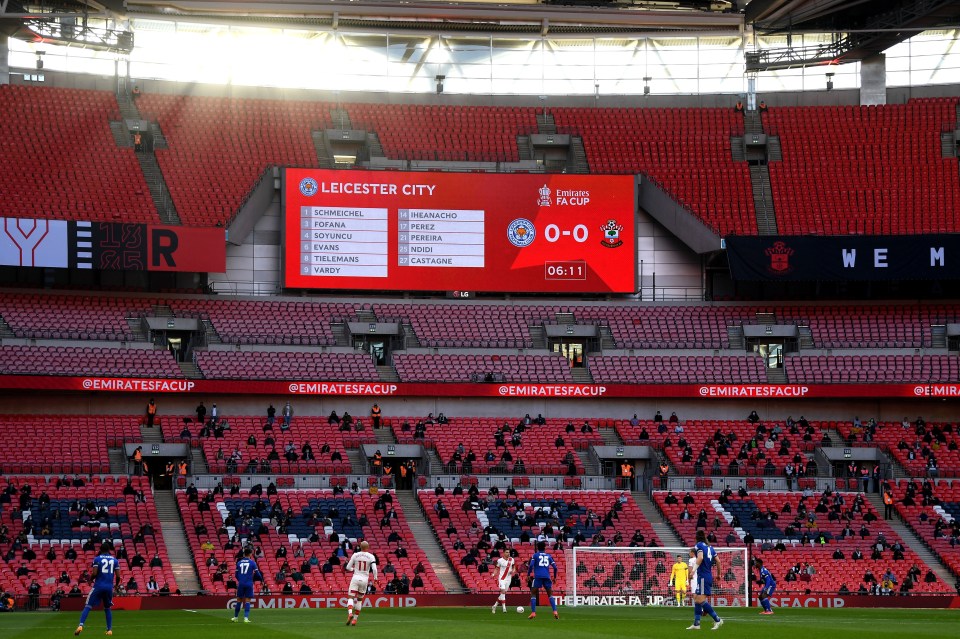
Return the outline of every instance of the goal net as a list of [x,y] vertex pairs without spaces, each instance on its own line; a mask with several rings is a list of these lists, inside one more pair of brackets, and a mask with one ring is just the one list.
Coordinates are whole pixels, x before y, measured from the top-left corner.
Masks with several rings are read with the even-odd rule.
[[[634,606],[678,606],[676,588],[671,583],[672,568],[677,561],[689,565],[690,547],[573,547],[565,552],[567,585],[564,604],[574,606],[604,606],[611,605]],[[714,569],[711,600],[714,606],[748,606],[750,572],[746,547],[716,548],[717,557]],[[692,604],[690,580],[695,574],[691,569],[688,574],[683,605]]]

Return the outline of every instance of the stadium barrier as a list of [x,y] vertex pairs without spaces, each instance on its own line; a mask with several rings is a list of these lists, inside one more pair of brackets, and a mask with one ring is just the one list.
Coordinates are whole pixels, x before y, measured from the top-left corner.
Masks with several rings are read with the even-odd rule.
[[470,397],[563,398],[567,399],[620,397],[633,398],[771,399],[861,398],[914,398],[921,397],[960,398],[960,384],[945,383],[859,384],[671,384],[471,383],[414,383],[241,380],[133,378],[26,375],[0,375],[0,389],[59,391],[86,391],[110,393],[184,393],[209,395],[230,394],[258,395],[387,397],[392,396],[433,397]]
[[[874,596],[819,594],[772,597],[774,607],[787,608],[919,608],[960,609],[960,596]],[[442,607],[490,607],[493,595],[410,594],[406,595],[368,595],[366,606],[375,608]],[[231,608],[235,598],[224,596],[173,596],[169,597],[118,597],[114,599],[114,610],[223,609]],[[254,597],[251,607],[261,609],[307,609],[346,608],[347,595],[323,595],[267,595]],[[646,597],[610,596],[580,603],[597,606],[655,606],[664,605]],[[60,608],[65,611],[80,611],[84,604],[84,598],[64,598]],[[530,602],[527,594],[508,595],[508,606],[526,605]],[[743,605],[743,603],[714,600],[717,606]],[[568,603],[560,596],[560,605]]]

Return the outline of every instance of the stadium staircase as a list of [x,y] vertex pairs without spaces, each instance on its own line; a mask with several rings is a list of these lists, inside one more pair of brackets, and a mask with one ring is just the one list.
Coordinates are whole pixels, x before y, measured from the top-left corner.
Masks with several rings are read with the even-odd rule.
[[164,441],[161,428],[157,425],[151,428],[141,424],[140,429],[141,436],[143,444],[152,443],[161,443]]
[[393,431],[391,428],[381,427],[381,428],[373,430],[377,444],[381,444],[385,445],[392,444],[397,444],[397,440]]
[[394,366],[390,365],[378,365],[376,368],[380,381],[385,382],[399,382],[400,378]]
[[530,325],[528,328],[531,341],[531,348],[538,350],[546,349],[547,347],[545,328],[541,325]]
[[653,529],[664,546],[672,547],[679,547],[684,545],[679,537],[671,526],[664,520],[662,515],[656,506],[646,493],[638,492],[631,492],[633,499],[640,509],[646,519],[650,522]]
[[111,474],[118,475],[128,475],[128,462],[125,450],[121,447],[112,447],[108,449],[109,469]]
[[417,348],[421,347],[421,343],[412,325],[408,320],[401,323],[401,328],[404,341],[404,349]]
[[595,476],[600,474],[600,470],[598,465],[591,454],[589,449],[587,450],[577,450],[576,452],[584,468],[584,474],[588,476]]
[[578,136],[571,136],[570,141],[570,155],[568,168],[567,172],[575,174],[587,174],[590,172],[582,137]]
[[204,377],[202,373],[195,363],[191,362],[178,362],[178,365],[185,378],[190,379],[201,379]]
[[729,349],[734,351],[743,352],[746,350],[744,333],[742,325],[738,324],[727,326],[727,330]]
[[356,474],[363,474],[367,472],[367,460],[365,459],[361,448],[350,448],[345,448],[346,458],[350,465],[351,471]]
[[[900,536],[906,546],[914,551],[925,564],[930,567],[937,576],[944,584],[954,584],[955,577],[951,572],[940,560],[937,554],[931,551],[929,547],[918,537],[910,527],[903,523],[898,512],[895,510],[893,519],[886,521],[896,534]],[[883,495],[873,492],[866,495],[869,501],[879,513],[884,513]]]
[[311,135],[318,160],[320,168],[327,169],[331,169],[335,168],[335,164],[334,159],[327,145],[324,131],[312,131]]
[[450,563],[448,558],[438,542],[435,532],[427,520],[414,491],[410,490],[396,490],[395,495],[406,517],[408,526],[415,539],[416,544],[425,554],[436,575],[447,593],[454,594],[461,594],[467,592]]
[[147,341],[147,334],[144,328],[144,323],[140,317],[126,317],[126,321],[137,341]]
[[[734,160],[742,152],[744,160],[748,162],[755,208],[758,233],[762,236],[778,235],[777,221],[774,208],[772,190],[768,166],[769,156],[769,148],[765,145],[761,147],[741,148],[738,153],[737,146],[733,146],[734,152]],[[764,133],[760,113],[755,110],[746,110],[744,114],[744,126],[746,135],[760,135]]]
[[7,322],[0,316],[0,340],[7,338],[11,338],[15,337],[15,334]]
[[[160,219],[166,225],[181,225],[181,220],[178,214],[171,195],[154,152],[154,148],[166,148],[166,141],[160,132],[159,125],[153,122],[150,126],[150,134],[153,141],[152,148],[142,150],[135,153]],[[125,122],[134,121],[144,121],[139,110],[126,91],[118,93],[117,100],[124,123],[111,123],[111,130],[117,140],[119,135],[114,124],[119,124],[122,130],[127,128]],[[126,143],[122,143],[118,140],[118,145],[127,147],[131,146],[130,142],[131,134],[127,131]]]
[[168,556],[178,586],[183,594],[192,594],[200,590],[200,584],[194,562],[185,533],[174,493],[168,490],[154,491],[154,500],[162,533]]
[[210,473],[202,448],[190,448],[190,469],[192,475],[201,475]]
[[429,475],[436,475],[444,473],[443,463],[435,449],[431,448],[427,449],[426,450]]

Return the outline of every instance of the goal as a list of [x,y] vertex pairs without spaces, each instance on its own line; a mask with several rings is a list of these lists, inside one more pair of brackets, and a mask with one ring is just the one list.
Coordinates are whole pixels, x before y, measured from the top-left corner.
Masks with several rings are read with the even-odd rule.
[[[678,606],[674,587],[669,584],[673,564],[679,561],[688,563],[690,547],[574,547],[565,551],[567,586],[563,604],[573,606],[602,606],[613,605],[636,606]],[[750,574],[747,547],[715,548],[717,555],[714,571],[711,601],[715,606],[748,606]],[[688,582],[686,604],[693,603]]]

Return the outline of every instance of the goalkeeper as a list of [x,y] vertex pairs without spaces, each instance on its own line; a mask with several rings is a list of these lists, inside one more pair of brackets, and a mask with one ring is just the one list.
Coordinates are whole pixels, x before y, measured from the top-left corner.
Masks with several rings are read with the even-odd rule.
[[689,581],[689,565],[684,560],[681,554],[676,555],[676,563],[673,565],[668,585],[673,585],[678,607],[684,605]]

